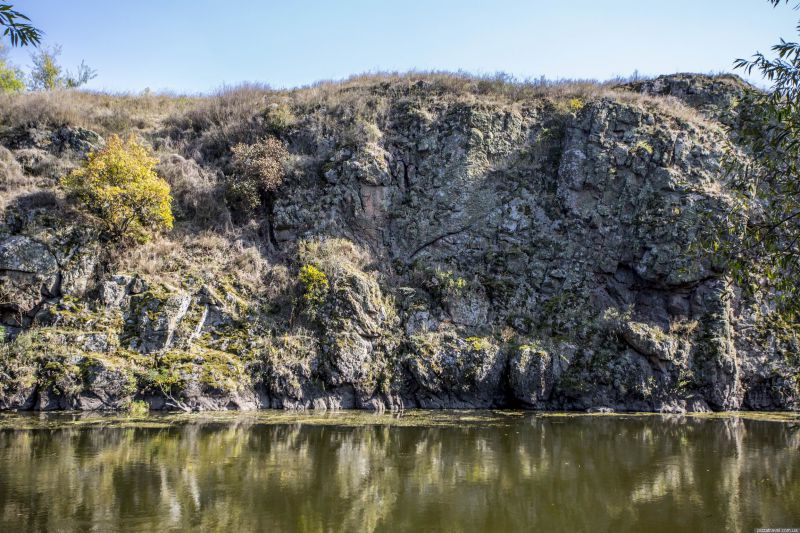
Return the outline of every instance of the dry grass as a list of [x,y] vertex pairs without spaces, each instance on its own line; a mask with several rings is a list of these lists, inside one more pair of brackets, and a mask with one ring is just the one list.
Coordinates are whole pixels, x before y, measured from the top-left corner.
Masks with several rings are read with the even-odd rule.
[[669,330],[669,334],[674,335],[687,337],[692,335],[696,331],[699,326],[699,322],[697,320],[679,319],[674,319],[670,321]]
[[258,247],[238,239],[212,232],[188,233],[173,232],[169,235],[162,235],[145,244],[125,251],[117,260],[119,271],[140,274],[150,280],[175,286],[180,286],[190,280],[214,285],[223,280],[233,280],[243,287],[253,292],[259,292],[264,287],[264,279],[271,267]]
[[[70,125],[92,129],[101,134],[137,132],[153,136],[158,148],[178,150],[199,161],[226,157],[230,146],[239,142],[251,143],[266,131],[279,136],[282,131],[302,123],[305,117],[316,114],[331,120],[319,126],[355,124],[361,118],[369,124],[385,114],[392,99],[423,97],[430,102],[479,100],[489,104],[508,104],[545,99],[560,101],[576,99],[586,102],[607,98],[645,105],[657,105],[660,111],[685,121],[697,119],[698,113],[674,99],[648,96],[621,88],[626,79],[601,82],[590,80],[518,80],[505,75],[477,76],[464,73],[411,71],[406,73],[369,73],[334,82],[321,82],[305,87],[288,90],[272,90],[267,85],[249,84],[223,88],[209,96],[181,96],[166,94],[110,94],[72,90],[0,95],[0,126],[9,127],[61,126]],[[163,127],[170,133],[168,138],[155,133]]]
[[291,91],[291,95],[297,104],[304,105],[335,101],[339,99],[348,100],[355,94],[360,98],[370,94],[387,96],[419,93],[448,98],[458,98],[470,95],[475,96],[491,97],[502,101],[511,102],[546,97],[556,98],[561,97],[589,96],[596,93],[599,89],[611,87],[615,82],[598,82],[594,80],[548,80],[544,79],[532,80],[519,80],[505,74],[477,75],[461,72],[429,71],[412,71],[404,73],[390,72],[367,73],[353,76],[345,80],[336,82],[325,81]]
[[171,122],[180,129],[185,130],[189,129],[197,131],[207,130],[215,126],[223,126],[233,122],[245,121],[251,117],[254,109],[265,109],[268,97],[273,91],[265,85],[247,83],[231,87],[224,87],[208,97],[201,97],[196,99],[192,106],[186,108],[184,113],[171,117]]
[[[289,90],[272,90],[265,86],[250,84],[224,89],[214,95],[200,99],[168,119],[167,123],[177,131],[195,132],[198,138],[191,146],[196,150],[188,152],[191,157],[200,158],[204,156],[220,157],[236,142],[253,142],[258,131],[269,131],[275,134],[299,124],[304,128],[315,127],[324,133],[347,127],[355,131],[385,118],[391,102],[398,99],[418,98],[433,104],[440,102],[479,102],[491,105],[509,105],[547,100],[566,105],[571,101],[590,102],[606,98],[647,108],[682,122],[704,120],[696,110],[671,97],[651,96],[630,90],[624,78],[601,82],[590,80],[517,80],[504,75],[478,76],[462,73],[412,71],[407,73],[369,73],[334,82],[321,82],[305,87]],[[316,124],[312,125],[308,119],[313,116]]]
[[162,158],[156,169],[157,173],[169,183],[173,202],[172,207],[173,213],[178,220],[189,221],[202,228],[213,228],[222,229],[229,226],[231,218],[224,201],[221,180],[213,171],[203,168],[193,160],[184,158],[176,153]]
[[[356,110],[355,115],[367,117],[379,111],[386,97],[409,96],[416,94],[451,99],[475,96],[503,102],[515,102],[543,98],[580,98],[586,101],[604,97],[623,98],[638,98],[637,93],[619,89],[630,80],[618,79],[600,82],[595,80],[519,80],[504,74],[476,75],[461,72],[411,71],[406,73],[386,72],[360,74],[341,81],[323,81],[304,87],[288,90],[274,90],[265,85],[249,83],[221,89],[210,96],[182,96],[170,94],[112,94],[73,90],[0,95],[0,124],[5,126],[68,125],[87,127],[102,133],[120,133],[133,129],[145,131],[159,127],[164,121],[171,128],[183,131],[205,132],[216,129],[226,130],[234,124],[253,121],[256,115],[281,127],[290,127],[297,119],[292,107],[305,110],[347,108]],[[714,78],[725,81],[732,76],[719,75]]]
[[298,256],[301,263],[312,264],[322,267],[326,265],[336,266],[344,263],[348,263],[359,269],[363,270],[373,259],[370,254],[349,240],[338,238],[316,238],[301,241],[298,245]]
[[0,125],[13,128],[20,127],[59,127],[67,125],[88,128],[96,131],[102,135],[127,133],[133,130],[147,131],[159,126],[165,117],[181,111],[202,99],[165,94],[143,94],[139,95],[98,93],[74,90],[51,91],[0,95]]
[[13,153],[4,147],[0,146],[0,211],[4,211],[9,205],[22,203],[28,209],[35,207],[37,202],[45,199],[45,190],[52,182],[37,176],[25,173]]
[[266,86],[250,84],[246,84],[235,87],[222,89],[212,96],[198,99],[190,106],[179,112],[173,113],[164,120],[165,125],[171,132],[172,137],[189,137],[182,148],[189,157],[199,161],[223,158],[227,156],[230,146],[240,142],[254,142],[256,133],[262,128],[253,126],[263,125],[264,120],[263,116],[267,106],[268,96],[271,92]]

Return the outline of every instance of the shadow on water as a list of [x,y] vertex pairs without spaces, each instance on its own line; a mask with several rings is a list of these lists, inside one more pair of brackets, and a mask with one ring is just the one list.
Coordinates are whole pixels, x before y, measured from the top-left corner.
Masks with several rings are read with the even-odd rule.
[[304,417],[293,415],[166,417],[128,423],[115,419],[103,424],[73,424],[82,417],[37,418],[31,429],[0,429],[0,531],[49,530],[137,530],[386,531],[751,531],[756,527],[800,527],[800,423],[728,417],[703,419],[642,416],[604,417],[545,417],[526,414],[471,413],[419,413],[404,421],[388,416],[373,420],[362,415]]

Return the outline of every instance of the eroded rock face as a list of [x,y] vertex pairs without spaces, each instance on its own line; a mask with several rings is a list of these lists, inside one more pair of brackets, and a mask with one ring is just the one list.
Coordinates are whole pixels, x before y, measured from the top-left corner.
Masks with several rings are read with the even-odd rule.
[[715,410],[733,410],[740,407],[743,399],[739,363],[733,339],[733,320],[728,291],[723,280],[718,280],[700,286],[695,295],[695,305],[706,313],[700,321],[701,329],[695,343],[692,361],[692,371],[698,378],[698,385],[702,388],[704,400]]
[[408,385],[414,406],[425,408],[462,408],[489,407],[503,404],[503,398],[499,396],[501,389],[500,384],[507,357],[498,347],[486,339],[478,337],[463,339],[451,333],[429,333],[412,337],[410,341],[411,347],[404,361],[404,366],[411,375],[412,383]]
[[674,74],[630,83],[629,87],[635,91],[650,95],[665,96],[670,96],[680,100],[711,115],[724,120],[728,116],[735,103],[744,94],[742,81],[738,77],[730,75],[716,76],[708,76],[693,74]]
[[554,387],[562,374],[569,366],[575,354],[575,347],[566,343],[560,343],[554,346],[546,347],[537,344],[516,346],[509,362],[509,383],[514,399],[526,408],[547,409]]
[[58,294],[60,282],[59,266],[56,259],[47,246],[28,237],[20,235],[14,235],[0,242],[0,281],[7,305],[24,316],[34,312],[44,299]]
[[104,144],[103,138],[95,132],[84,128],[75,128],[67,126],[54,129],[42,127],[22,127],[3,132],[1,136],[4,146],[18,150],[30,149],[45,150],[66,157],[72,157],[85,155],[92,150],[99,148]]
[[[31,230],[43,214],[18,214],[0,239],[0,278],[6,291],[4,323],[12,327],[10,312],[34,314],[40,329],[25,331],[36,347],[55,342],[46,332],[62,334],[61,349],[44,358],[33,349],[0,360],[0,408],[109,409],[143,398],[154,409],[362,409],[508,407],[676,412],[737,409],[797,409],[800,405],[797,326],[785,323],[762,302],[748,300],[728,284],[721,266],[690,251],[710,217],[724,208],[726,193],[719,174],[725,130],[742,85],[730,79],[682,75],[630,84],[625,91],[588,100],[533,97],[512,102],[477,94],[448,97],[427,82],[375,86],[372,95],[382,99],[369,123],[349,109],[295,108],[301,119],[281,137],[296,157],[284,184],[276,191],[262,223],[265,255],[296,278],[283,287],[241,287],[227,278],[198,280],[199,263],[174,287],[132,272],[108,272],[91,237],[66,239],[53,228],[42,241]],[[40,154],[77,153],[100,140],[82,132],[35,132],[5,140],[25,172],[32,172]],[[208,180],[227,171],[225,155],[194,161],[194,148],[178,158]],[[325,282],[314,295],[298,279],[302,266],[313,266]],[[203,137],[197,131],[171,132],[170,143]]]
[[126,320],[129,330],[130,348],[145,353],[152,353],[168,349],[173,345],[177,328],[189,309],[192,298],[186,292],[165,287],[162,293],[152,290],[131,296],[130,300],[130,310]]

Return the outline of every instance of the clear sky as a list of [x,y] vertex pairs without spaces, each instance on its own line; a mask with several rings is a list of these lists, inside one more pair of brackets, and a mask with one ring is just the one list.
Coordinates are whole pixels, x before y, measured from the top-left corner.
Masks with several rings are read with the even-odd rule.
[[[73,69],[82,59],[99,73],[88,88],[114,91],[169,90],[184,93],[204,92],[245,81],[265,82],[276,88],[292,87],[369,71],[462,70],[484,74],[503,71],[518,77],[579,78],[605,79],[635,72],[647,75],[681,71],[704,72],[730,71],[734,58],[750,56],[755,50],[765,51],[781,37],[794,41],[800,13],[784,5],[773,10],[766,0],[397,0],[393,1],[319,0],[246,1],[242,0],[39,0],[13,3],[45,32],[45,45],[62,44],[61,63]],[[13,49],[9,59],[26,69],[30,62],[30,51]]]

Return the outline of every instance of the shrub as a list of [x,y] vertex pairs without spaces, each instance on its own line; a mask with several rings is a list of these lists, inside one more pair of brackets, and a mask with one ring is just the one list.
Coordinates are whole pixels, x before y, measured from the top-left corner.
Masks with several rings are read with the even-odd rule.
[[452,271],[446,270],[442,270],[437,267],[434,273],[438,289],[444,294],[451,294],[455,295],[463,293],[467,288],[468,283],[465,279],[456,275]]
[[5,93],[15,93],[23,91],[25,88],[25,84],[23,80],[23,74],[17,69],[7,63],[4,59],[0,58],[0,92]]
[[250,214],[263,203],[265,195],[277,189],[283,181],[285,173],[284,168],[288,153],[282,143],[274,137],[266,137],[252,144],[241,143],[232,147],[232,162],[234,173],[229,179],[226,195],[232,206]]
[[299,278],[304,287],[304,298],[309,306],[312,316],[316,310],[324,301],[329,289],[329,283],[326,274],[313,265],[307,264],[300,267]]
[[131,416],[138,417],[146,416],[149,412],[149,405],[144,401],[139,400],[135,400],[130,403],[128,407],[128,412]]
[[280,135],[296,123],[297,119],[291,109],[287,104],[275,104],[268,106],[264,113],[265,124],[270,133],[276,135]]
[[643,140],[638,140],[631,150],[632,153],[643,152],[649,155],[653,155],[654,149],[651,144]]
[[483,337],[472,336],[466,338],[465,341],[470,344],[470,345],[474,351],[485,351],[490,349],[492,345],[488,339]]
[[115,241],[132,240],[146,243],[152,231],[171,229],[173,222],[170,188],[167,182],[159,177],[154,170],[157,160],[150,155],[149,151],[132,137],[124,141],[113,134],[104,149],[90,153],[86,162],[61,180],[66,190],[83,204],[87,211],[98,219],[106,237]]
[[577,97],[573,97],[568,100],[567,105],[570,110],[574,113],[576,113],[582,109],[585,105],[585,103],[582,99]]
[[255,181],[243,178],[239,175],[229,179],[226,186],[225,198],[231,209],[232,213],[244,215],[246,218],[256,212],[262,204],[262,194]]

